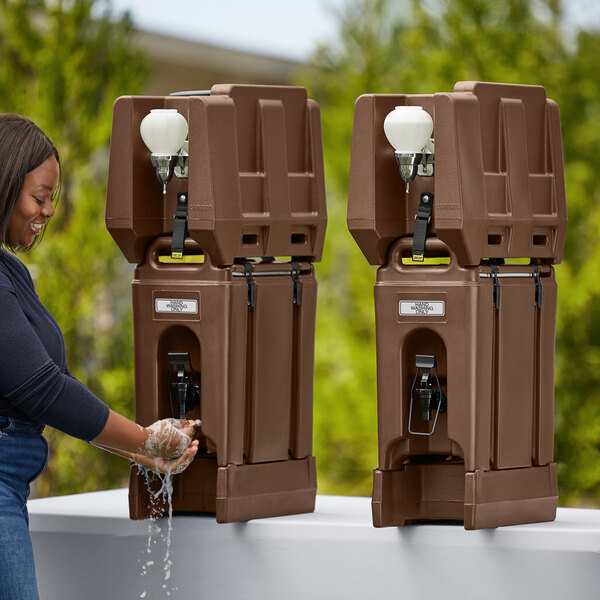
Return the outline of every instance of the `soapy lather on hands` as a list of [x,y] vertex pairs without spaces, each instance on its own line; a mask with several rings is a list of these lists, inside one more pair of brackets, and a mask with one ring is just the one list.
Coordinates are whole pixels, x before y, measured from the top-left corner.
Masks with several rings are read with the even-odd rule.
[[145,440],[140,446],[137,453],[130,452],[105,446],[102,448],[131,460],[137,464],[163,474],[178,474],[184,471],[194,458],[198,449],[198,440],[192,439],[201,424],[200,420],[186,420],[169,418],[160,420],[145,428],[140,426],[140,430],[147,436]]

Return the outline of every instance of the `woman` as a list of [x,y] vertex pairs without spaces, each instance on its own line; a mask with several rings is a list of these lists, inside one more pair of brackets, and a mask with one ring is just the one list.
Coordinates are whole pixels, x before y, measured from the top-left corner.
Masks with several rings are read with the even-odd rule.
[[161,472],[180,472],[192,461],[199,443],[192,440],[197,425],[192,421],[162,420],[145,429],[113,411],[70,374],[67,368],[63,336],[56,322],[39,301],[27,269],[13,254],[17,250],[31,247],[54,214],[53,200],[59,183],[60,165],[58,152],[44,133],[26,117],[10,114],[0,114],[0,600],[32,600],[38,598],[26,503],[30,483],[45,469],[49,448],[42,434],[45,424]]

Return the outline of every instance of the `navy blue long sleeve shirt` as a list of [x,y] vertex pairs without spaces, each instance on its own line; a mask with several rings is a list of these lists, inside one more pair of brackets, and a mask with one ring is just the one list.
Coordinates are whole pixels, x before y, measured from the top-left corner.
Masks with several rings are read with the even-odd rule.
[[109,408],[68,372],[63,334],[57,323],[40,301],[34,289],[33,283],[26,266],[13,255],[0,248],[0,416],[7,416],[47,424],[75,437],[88,441],[96,437],[107,423]]

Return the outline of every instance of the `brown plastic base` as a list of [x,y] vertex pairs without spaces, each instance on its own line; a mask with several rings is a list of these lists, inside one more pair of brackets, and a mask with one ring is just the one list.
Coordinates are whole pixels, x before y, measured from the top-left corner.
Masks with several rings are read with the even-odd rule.
[[[221,523],[243,521],[251,519],[312,512],[314,508],[317,488],[315,458],[311,456],[304,459],[218,467],[214,457],[197,457],[187,470],[173,479],[173,511],[190,513],[203,512],[216,513],[216,520]],[[167,513],[168,507],[164,497],[154,498],[162,486],[158,477],[150,478],[149,489],[145,479],[134,466],[131,471],[129,499],[131,519],[143,519],[162,516]]]
[[243,521],[250,519],[313,512],[314,508],[317,488],[316,481],[316,465],[314,456],[306,459],[257,464],[235,465],[219,468],[217,478],[216,520],[221,523]]
[[463,520],[465,529],[478,529],[526,523],[549,521],[555,520],[558,497],[556,463],[538,467],[500,470],[465,472],[462,464],[442,464],[407,464],[403,470],[383,471],[375,468],[372,506],[373,522],[376,527],[399,526],[417,522],[436,520]]

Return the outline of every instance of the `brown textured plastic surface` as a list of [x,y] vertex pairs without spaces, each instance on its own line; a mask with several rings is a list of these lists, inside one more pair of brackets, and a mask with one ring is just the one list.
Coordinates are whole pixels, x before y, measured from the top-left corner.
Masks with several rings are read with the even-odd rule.
[[[378,388],[379,468],[375,473],[373,504],[374,523],[379,527],[433,519],[463,519],[467,528],[488,527],[540,520],[552,520],[557,503],[556,470],[553,461],[553,398],[556,285],[552,266],[541,266],[542,307],[536,308],[534,278],[500,278],[500,310],[493,308],[493,280],[479,277],[490,272],[490,266],[463,267],[440,239],[429,238],[426,247],[428,255],[450,255],[449,265],[405,265],[402,256],[410,256],[412,238],[403,238],[392,245],[388,264],[378,270],[375,294]],[[440,415],[434,434],[428,437],[410,434],[408,427],[411,388],[416,371],[415,355],[436,355],[438,377],[449,402],[447,412]],[[402,316],[399,308],[402,301],[444,302],[444,315]],[[412,431],[431,431],[433,421],[423,422],[415,402]],[[500,274],[531,272],[529,265],[499,265]],[[511,486],[518,490],[515,497],[507,498]]]
[[[307,98],[306,89],[298,87],[236,85],[214,85],[209,96],[174,96],[160,97],[126,96],[117,99],[114,108],[109,167],[106,216],[107,227],[129,262],[137,264],[143,261],[146,249],[152,238],[172,234],[177,193],[188,191],[188,233],[217,266],[232,264],[236,258],[263,256],[292,256],[314,261],[320,260],[326,227],[326,212],[320,110],[317,103]],[[187,118],[189,126],[189,179],[183,180],[172,177],[164,197],[150,161],[150,154],[138,131],[143,117],[153,108],[175,108]]]
[[[245,277],[233,277],[234,272],[243,272],[243,266],[214,267],[207,256],[204,264],[166,264],[158,262],[160,254],[169,252],[171,238],[162,237],[153,241],[147,251],[147,259],[136,268],[133,285],[136,421],[144,426],[171,415],[168,386],[171,371],[167,352],[189,352],[192,366],[201,378],[201,416],[195,408],[187,417],[202,419],[200,453],[190,468],[175,478],[174,509],[187,512],[214,511],[221,522],[313,510],[316,491],[315,463],[312,454],[312,411],[315,325],[317,286],[312,264],[300,262],[301,305],[293,304],[293,285],[291,276],[256,277],[256,308],[247,307],[248,289]],[[131,517],[138,518],[150,517],[151,509],[143,478],[132,471],[130,490]],[[198,314],[155,312],[155,301],[160,298],[197,300]],[[289,270],[289,263],[255,263],[255,271]],[[194,241],[186,240],[186,252],[198,251]]]
[[[547,99],[544,87],[536,86],[474,82],[458,82],[452,93],[438,93],[431,95],[364,95],[358,98],[355,107],[348,209],[348,227],[370,264],[381,265],[386,264],[388,248],[395,239],[414,234],[414,220],[421,193],[434,193],[431,233],[451,247],[461,265],[478,265],[483,258],[526,257],[542,259],[549,264],[560,263],[563,255],[567,219],[559,109],[554,101]],[[433,177],[416,176],[407,195],[394,158],[394,151],[385,137],[382,124],[386,116],[397,105],[421,105],[434,119],[435,173]]]
[[464,467],[458,464],[427,464],[407,465],[401,470],[389,471],[375,470],[372,508],[375,527],[400,526],[417,522],[437,520],[460,520],[464,522],[464,527],[469,530],[536,522],[553,521],[556,516],[558,490],[555,462],[546,466],[517,469],[465,472]]

